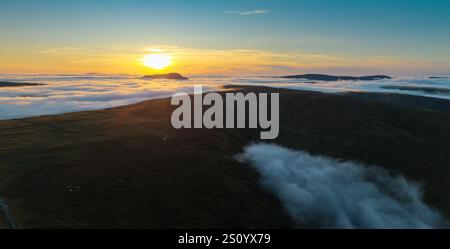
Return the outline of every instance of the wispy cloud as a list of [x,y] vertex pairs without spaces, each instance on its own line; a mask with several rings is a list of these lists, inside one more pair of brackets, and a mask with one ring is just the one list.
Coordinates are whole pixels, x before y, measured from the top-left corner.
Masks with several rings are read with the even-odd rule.
[[270,11],[265,9],[256,9],[258,10],[241,11],[234,10],[232,11],[226,11],[225,14],[229,14],[245,16],[250,15],[258,15],[270,13]]

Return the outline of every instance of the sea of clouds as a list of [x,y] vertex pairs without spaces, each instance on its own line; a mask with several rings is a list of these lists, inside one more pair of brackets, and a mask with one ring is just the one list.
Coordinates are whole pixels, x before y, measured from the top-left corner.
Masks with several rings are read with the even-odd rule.
[[[232,84],[246,84],[269,86],[292,89],[317,91],[330,93],[353,92],[366,92],[389,93],[394,93],[430,97],[450,100],[450,78],[448,77],[435,78],[422,76],[424,77],[395,77],[391,79],[386,79],[371,81],[320,81],[297,79],[284,79],[269,77],[245,78],[246,77],[231,79]],[[442,89],[447,92],[437,93],[431,93],[420,90],[424,87],[438,89]],[[410,87],[412,88],[407,90],[393,89],[388,89],[384,87],[392,87],[395,86],[403,86]]]
[[[45,85],[14,87],[0,87],[0,119],[11,119],[35,116],[59,114],[78,111],[103,109],[131,104],[150,99],[169,97],[178,92],[185,92],[189,93],[193,92],[192,83],[182,82],[184,81],[163,80],[145,81],[136,76],[103,76],[95,75],[91,76],[87,75],[81,76],[75,75],[0,75],[0,82],[13,82],[40,83]],[[205,83],[204,90],[211,90]]]
[[308,226],[326,228],[434,228],[448,227],[449,223],[436,211],[423,202],[421,186],[400,176],[392,176],[379,167],[365,165],[352,162],[344,162],[321,156],[313,156],[305,152],[292,150],[271,144],[256,144],[246,147],[243,154],[236,157],[246,162],[260,173],[262,185],[280,199],[288,213],[299,227]]
[[450,79],[446,78],[436,79],[431,79],[427,77],[397,78],[390,80],[364,81],[317,82],[313,85],[307,80],[284,79],[269,77],[236,77],[214,76],[202,76],[192,77],[189,81],[159,80],[148,81],[139,79],[139,76],[127,75],[22,75],[0,74],[0,82],[17,82],[38,83],[45,84],[38,86],[10,87],[0,87],[0,119],[10,119],[34,116],[58,114],[77,111],[102,109],[135,103],[150,99],[168,97],[177,92],[192,92],[192,85],[202,84],[205,90],[218,90],[224,85],[257,85],[327,92],[363,91],[376,92],[389,92],[433,97],[437,98],[450,99],[450,94],[431,94],[418,90],[417,91],[392,89],[384,89],[383,86],[395,86],[399,85],[406,86],[432,87],[446,89],[450,89]]

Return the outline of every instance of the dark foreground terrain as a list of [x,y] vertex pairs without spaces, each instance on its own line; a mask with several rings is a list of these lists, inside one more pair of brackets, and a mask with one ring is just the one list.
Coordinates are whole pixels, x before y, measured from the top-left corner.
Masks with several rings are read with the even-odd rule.
[[[223,228],[291,227],[291,221],[284,213],[278,200],[259,187],[257,173],[245,165],[234,160],[233,156],[252,141],[258,141],[258,130],[238,129],[213,130],[201,129],[174,130],[170,123],[171,108],[169,99],[161,99],[113,109],[7,121],[0,121],[0,197],[4,198],[19,227],[30,228]],[[431,99],[395,101],[396,95],[378,97],[354,94],[337,95],[263,88],[246,88],[241,91],[280,91],[280,137],[272,142],[317,154],[375,164],[423,183],[426,189],[425,201],[450,217],[450,112],[442,102],[435,109]]]

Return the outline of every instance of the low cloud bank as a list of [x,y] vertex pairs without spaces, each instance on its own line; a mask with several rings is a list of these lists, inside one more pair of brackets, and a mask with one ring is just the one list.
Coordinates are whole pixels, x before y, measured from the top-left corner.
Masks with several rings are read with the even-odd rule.
[[[11,82],[41,83],[45,85],[34,86],[14,87],[0,87],[0,120],[45,115],[49,115],[80,111],[102,109],[131,104],[150,99],[169,97],[178,92],[193,92],[192,82],[183,82],[171,80],[161,80],[149,81],[141,80],[136,76],[46,76],[40,75],[34,76],[0,75],[0,81]],[[204,90],[213,89],[208,85],[204,85]]]
[[[315,83],[311,83],[311,80],[301,79],[278,79],[261,77],[259,78],[248,78],[234,79],[232,83],[241,84],[246,84],[270,86],[290,89],[319,91],[329,93],[352,92],[366,92],[389,93],[393,93],[429,97],[444,99],[450,100],[450,94],[447,92],[450,91],[450,78],[408,77],[396,77],[392,79],[387,79],[372,81],[312,81]],[[424,88],[435,88],[439,91],[424,91]]]
[[[397,78],[387,80],[365,81],[317,82],[313,84],[308,80],[299,80],[268,77],[244,77],[202,76],[192,77],[190,81],[159,80],[153,81],[139,80],[140,76],[114,75],[10,75],[0,74],[0,81],[6,82],[39,83],[45,85],[17,87],[0,87],[0,120],[43,115],[49,115],[88,110],[96,110],[136,103],[144,100],[157,98],[168,97],[177,92],[191,92],[194,84],[202,84],[204,90],[220,89],[224,85],[234,84],[243,85],[258,85],[281,88],[319,91],[332,93],[354,91],[397,93],[432,97],[446,99],[450,99],[450,94],[446,94],[450,89],[450,79],[445,78],[409,77]],[[423,92],[424,88],[437,88],[441,91]],[[402,89],[391,87],[402,85]]]
[[326,228],[435,228],[446,227],[449,225],[442,216],[423,202],[421,187],[401,177],[394,177],[389,175],[381,168],[367,166],[351,162],[343,162],[320,156],[313,156],[301,151],[296,151],[269,144],[257,144],[246,147],[243,153],[238,158],[247,162],[261,174],[263,186],[275,194],[282,202],[287,212],[299,226],[312,226]]

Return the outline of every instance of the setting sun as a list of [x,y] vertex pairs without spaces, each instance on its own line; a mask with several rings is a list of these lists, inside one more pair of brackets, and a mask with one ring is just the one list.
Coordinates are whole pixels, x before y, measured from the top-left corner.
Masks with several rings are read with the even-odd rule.
[[169,55],[163,54],[149,54],[144,57],[143,60],[144,65],[151,68],[159,70],[168,67],[172,62],[172,61]]

